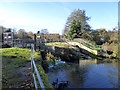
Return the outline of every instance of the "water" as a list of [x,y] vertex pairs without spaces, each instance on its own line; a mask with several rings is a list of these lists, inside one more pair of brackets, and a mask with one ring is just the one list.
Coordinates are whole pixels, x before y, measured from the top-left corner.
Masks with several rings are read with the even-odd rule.
[[54,71],[56,72],[48,71],[48,74],[49,80],[51,84],[58,78],[58,83],[62,81],[69,81],[69,88],[117,88],[118,86],[118,65],[117,61],[116,63],[101,63],[97,60],[80,60],[78,64],[70,64],[68,67],[61,69]]

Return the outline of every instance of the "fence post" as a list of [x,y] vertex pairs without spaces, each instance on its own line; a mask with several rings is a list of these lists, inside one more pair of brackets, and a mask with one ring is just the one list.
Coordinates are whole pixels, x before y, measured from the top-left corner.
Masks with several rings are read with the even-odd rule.
[[36,52],[36,34],[34,34],[34,49]]
[[14,47],[14,37],[13,39],[14,35],[13,34],[15,33],[12,32],[12,47]]
[[22,42],[22,46],[24,49],[24,34],[23,32]]
[[36,74],[39,84],[41,88],[40,90],[45,90],[44,84],[43,83],[41,79],[38,71],[33,57],[34,45],[32,45],[31,50],[31,65],[32,73],[34,81],[34,83],[36,90],[38,90],[37,82],[36,79],[34,71],[36,72]]

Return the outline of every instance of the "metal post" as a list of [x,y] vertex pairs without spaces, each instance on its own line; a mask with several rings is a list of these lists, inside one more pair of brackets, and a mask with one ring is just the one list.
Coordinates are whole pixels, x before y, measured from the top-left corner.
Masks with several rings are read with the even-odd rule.
[[41,78],[37,69],[33,56],[34,46],[32,44],[31,49],[31,65],[32,73],[34,81],[34,83],[36,90],[38,90],[38,86],[36,80],[35,73],[33,72],[36,72],[36,75],[40,86],[42,90],[45,90],[45,88]]

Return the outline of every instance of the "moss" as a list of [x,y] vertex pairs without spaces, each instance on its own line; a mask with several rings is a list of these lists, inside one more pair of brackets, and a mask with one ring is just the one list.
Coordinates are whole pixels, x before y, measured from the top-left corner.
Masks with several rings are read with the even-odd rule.
[[[40,76],[45,87],[46,88],[53,88],[54,89],[52,85],[50,84],[48,80],[48,76],[45,72],[40,63],[36,63],[37,68],[39,72]],[[38,84],[38,81],[37,82]],[[40,88],[40,87],[39,86],[39,88]]]
[[80,55],[76,56],[80,59],[82,59],[84,58],[80,56]]
[[57,59],[57,57],[55,56],[50,52],[46,54],[48,55],[46,56],[47,58],[46,63],[47,61],[48,65],[55,65],[55,59]]
[[94,54],[90,54],[91,57],[95,59],[101,59],[103,58]]

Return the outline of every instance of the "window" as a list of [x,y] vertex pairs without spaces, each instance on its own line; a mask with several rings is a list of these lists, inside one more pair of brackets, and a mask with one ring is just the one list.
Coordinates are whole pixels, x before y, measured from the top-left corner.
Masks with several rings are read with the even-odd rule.
[[8,36],[8,38],[11,38],[11,36]]
[[8,34],[8,36],[11,36],[11,34]]
[[7,37],[4,37],[5,40]]

